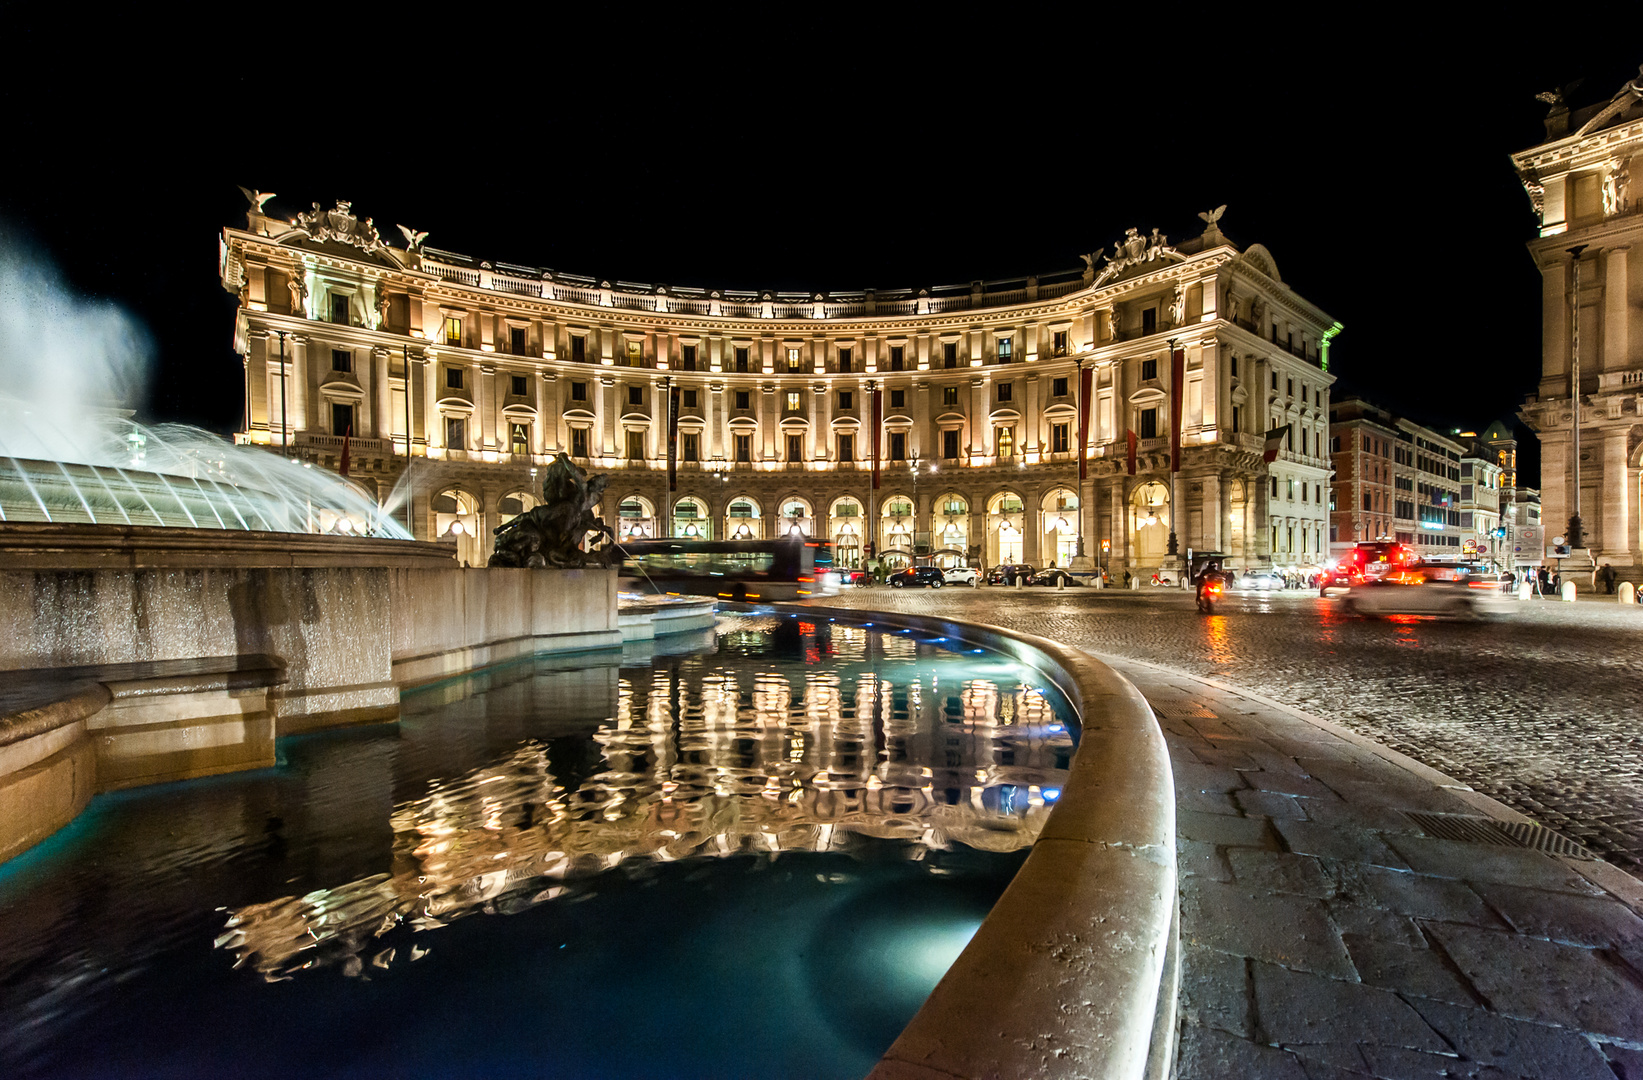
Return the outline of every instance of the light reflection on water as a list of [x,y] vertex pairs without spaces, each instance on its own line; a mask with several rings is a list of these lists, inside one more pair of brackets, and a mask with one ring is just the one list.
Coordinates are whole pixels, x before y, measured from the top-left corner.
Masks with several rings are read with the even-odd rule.
[[[999,655],[948,652],[905,636],[799,620],[752,617],[725,620],[714,651],[600,668],[594,658],[516,665],[408,697],[401,726],[282,741],[284,768],[102,798],[58,839],[0,869],[0,1063],[26,1075],[330,1075],[364,1070],[396,1075],[512,1075],[517,1041],[554,1040],[561,1064],[538,1075],[861,1075],[910,1017],[1019,864],[1060,790],[1073,747],[1064,716],[1033,684],[1038,677]],[[659,1050],[635,1040],[629,1069],[616,1067],[607,1030],[639,994],[675,1038]],[[453,995],[510,1029],[479,1047],[416,1019]],[[533,980],[575,984],[577,994],[521,990]],[[168,1037],[175,1009],[191,1016],[186,1042]],[[371,1030],[374,1058],[354,1060],[359,1029]],[[686,939],[696,952],[669,962]]]

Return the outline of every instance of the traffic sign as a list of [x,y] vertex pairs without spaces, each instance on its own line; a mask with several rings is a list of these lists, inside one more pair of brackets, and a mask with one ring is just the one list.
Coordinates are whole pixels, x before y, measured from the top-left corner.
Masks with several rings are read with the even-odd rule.
[[1479,544],[1477,547],[1477,554],[1488,554],[1488,546],[1485,544]]

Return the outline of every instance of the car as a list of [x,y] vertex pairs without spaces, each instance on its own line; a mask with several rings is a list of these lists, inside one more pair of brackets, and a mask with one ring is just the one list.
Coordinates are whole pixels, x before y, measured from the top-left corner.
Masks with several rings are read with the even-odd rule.
[[1276,572],[1271,570],[1254,570],[1241,575],[1234,584],[1235,588],[1244,591],[1275,591],[1284,589],[1286,585],[1284,578]]
[[1419,564],[1398,568],[1378,577],[1368,578],[1349,587],[1341,601],[1347,610],[1364,615],[1404,614],[1425,615],[1443,615],[1466,618],[1504,613],[1513,609],[1514,601],[1503,590],[1499,575],[1473,566],[1457,564]]
[[1069,587],[1083,585],[1081,581],[1065,569],[1053,567],[1049,567],[1032,574],[1027,581],[1028,586],[1043,586],[1056,587],[1063,581]]
[[979,573],[975,567],[963,566],[965,567],[947,567],[942,569],[946,584],[977,586],[979,579]]
[[945,577],[941,569],[933,566],[910,567],[890,575],[886,581],[893,588],[920,587],[941,588],[945,582]]
[[836,571],[840,585],[864,585],[871,584],[871,574],[866,570],[858,568],[847,568]]
[[1014,584],[1016,579],[1028,579],[1035,571],[1035,567],[1029,564],[1001,564],[993,567],[989,572],[985,581],[990,585],[1001,585]]

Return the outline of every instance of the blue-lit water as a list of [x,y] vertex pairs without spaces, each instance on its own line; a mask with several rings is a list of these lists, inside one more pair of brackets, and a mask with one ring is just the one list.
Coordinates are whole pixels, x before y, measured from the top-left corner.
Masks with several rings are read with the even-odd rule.
[[725,618],[693,654],[521,663],[407,697],[401,724],[283,740],[278,768],[101,797],[68,830],[0,868],[0,1075],[66,1077],[861,1077],[921,1004],[1014,873],[1059,791],[1072,747],[1064,705],[1030,672],[999,656],[800,618]]

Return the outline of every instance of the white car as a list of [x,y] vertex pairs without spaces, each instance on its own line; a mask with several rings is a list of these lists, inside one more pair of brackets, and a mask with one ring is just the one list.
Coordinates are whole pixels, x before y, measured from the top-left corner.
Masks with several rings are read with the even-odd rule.
[[1366,580],[1347,589],[1341,601],[1348,610],[1365,615],[1397,614],[1444,615],[1463,618],[1499,614],[1514,610],[1515,602],[1504,590],[1498,575],[1481,573],[1476,568],[1463,565],[1425,564],[1393,570],[1378,578]]
[[943,573],[946,583],[950,585],[963,585],[976,586],[978,582],[978,571],[973,567],[959,567],[943,568]]

